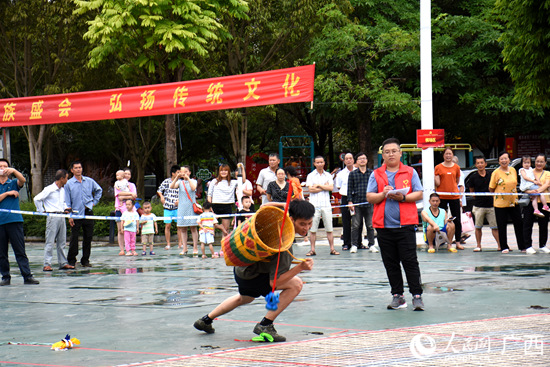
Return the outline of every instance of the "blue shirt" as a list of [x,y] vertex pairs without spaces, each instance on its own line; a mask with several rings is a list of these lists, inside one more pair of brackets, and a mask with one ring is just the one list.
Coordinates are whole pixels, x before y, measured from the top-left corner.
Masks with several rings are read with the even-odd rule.
[[[385,199],[386,201],[384,215],[384,228],[401,228],[400,217],[399,202],[394,200],[389,199]],[[423,188],[417,172],[414,170],[411,184],[412,188],[412,192],[423,191]],[[379,193],[377,181],[374,174],[372,174],[369,179],[368,187],[367,192],[375,193]],[[386,170],[386,174],[388,178],[388,185],[395,187],[395,176],[398,171],[392,172]]]
[[[19,198],[12,195],[7,195],[0,203],[0,209],[16,210],[20,210],[19,202]],[[23,222],[23,218],[21,214],[8,213],[4,212],[0,212],[0,225],[17,222]],[[20,188],[17,179],[8,179],[5,184],[0,184],[0,194],[3,194],[9,191],[13,191],[14,190],[19,192]]]
[[72,209],[73,213],[80,215],[85,215],[85,208],[91,209],[96,205],[97,205],[102,195],[102,188],[91,178],[86,176],[82,176],[82,182],[80,182],[74,177],[71,178],[64,187],[65,189],[65,198],[66,206]]

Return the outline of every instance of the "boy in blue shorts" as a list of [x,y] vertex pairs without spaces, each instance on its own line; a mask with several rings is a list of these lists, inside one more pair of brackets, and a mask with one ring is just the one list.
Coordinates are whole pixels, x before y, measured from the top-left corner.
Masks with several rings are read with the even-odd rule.
[[214,239],[214,225],[218,223],[217,219],[212,211],[212,203],[206,201],[203,205],[203,213],[198,217],[197,222],[199,229],[199,240],[201,247],[202,254],[202,258],[207,258],[205,251],[205,245],[208,245],[212,255],[212,258],[220,257],[214,251],[213,247]]
[[[170,235],[172,221],[177,223],[177,214],[179,194],[179,189],[169,189],[170,184],[178,174],[180,169],[179,165],[173,165],[170,170],[171,178],[167,178],[162,182],[157,191],[159,197],[164,209],[163,217],[173,217],[174,219],[164,219],[165,227],[165,237],[167,243],[165,249],[168,250],[171,248]],[[183,244],[179,242],[179,247],[183,248]],[[180,240],[178,235],[178,241]]]
[[[455,218],[447,218],[447,211],[439,209],[440,199],[438,193],[432,193],[429,200],[430,206],[427,210],[423,210],[421,214],[423,222],[423,229],[427,239],[428,247],[429,245],[428,253],[435,253],[434,244],[436,239],[436,235],[442,232],[447,234],[447,238],[453,238],[455,231],[453,220]],[[448,252],[458,252],[450,243],[448,247]]]

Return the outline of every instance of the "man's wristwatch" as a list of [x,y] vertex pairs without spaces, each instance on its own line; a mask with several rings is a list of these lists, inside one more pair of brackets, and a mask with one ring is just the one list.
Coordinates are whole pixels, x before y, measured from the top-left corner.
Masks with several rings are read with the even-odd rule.
[[403,203],[407,202],[406,201],[406,196],[407,195],[403,194],[403,199],[400,201]]

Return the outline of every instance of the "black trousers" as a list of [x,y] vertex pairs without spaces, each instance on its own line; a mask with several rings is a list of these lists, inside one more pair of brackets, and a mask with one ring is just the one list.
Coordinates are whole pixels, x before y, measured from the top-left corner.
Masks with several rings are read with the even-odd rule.
[[[460,199],[441,199],[438,207],[446,211],[450,207],[451,215],[456,218],[453,220],[455,227],[455,238],[457,242],[460,242],[462,233],[461,220],[461,214]],[[453,239],[448,239],[451,241]]]
[[[71,233],[67,258],[69,264],[74,266],[76,262],[76,258],[79,252],[78,239],[81,227],[83,234],[82,251],[82,255],[80,263],[83,265],[89,264],[89,260],[91,252],[91,244],[93,233],[94,221],[89,219],[74,219],[74,225],[71,229]],[[93,213],[86,212],[86,215],[93,215]]]
[[12,248],[21,273],[24,279],[26,279],[32,276],[29,264],[29,261],[26,254],[23,227],[23,222],[13,222],[1,225],[0,226],[0,272],[2,276],[2,279],[11,279],[8,252],[9,247],[8,244],[11,243]]
[[421,277],[417,255],[415,229],[412,225],[399,228],[377,228],[378,240],[383,261],[391,288],[391,294],[404,294],[404,287],[401,269],[402,264],[407,280],[410,293],[414,295],[422,294]]
[[500,247],[501,245],[501,250],[509,249],[507,238],[507,223],[509,216],[512,220],[517,244],[519,250],[523,250],[526,248],[524,242],[523,222],[522,220],[520,207],[517,205],[513,207],[499,208],[495,207],[495,214],[498,228]]
[[[349,209],[347,206],[346,206],[341,207],[341,208],[343,232],[343,245],[346,246],[350,247],[351,245],[351,217]],[[342,196],[341,205],[346,205],[348,204],[348,197],[346,196]]]
[[532,233],[533,225],[535,221],[538,223],[539,231],[539,248],[545,247],[548,239],[548,228],[550,217],[548,212],[542,210],[542,204],[538,202],[539,209],[544,215],[544,217],[538,217],[534,215],[534,209],[530,202],[530,204],[523,208],[523,233],[525,249],[526,248],[532,247]]

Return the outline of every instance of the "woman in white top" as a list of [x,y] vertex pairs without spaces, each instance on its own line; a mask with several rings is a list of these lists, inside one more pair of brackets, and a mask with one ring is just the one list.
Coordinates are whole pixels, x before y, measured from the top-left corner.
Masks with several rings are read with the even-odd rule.
[[[232,214],[233,208],[235,201],[235,192],[238,184],[237,180],[232,180],[230,167],[226,164],[222,164],[219,168],[218,175],[211,183],[208,190],[208,201],[212,203],[213,212],[218,215],[228,215]],[[231,217],[223,217],[221,220],[223,229],[221,228],[225,235],[227,235],[231,220]],[[243,167],[242,163],[239,163],[238,166]]]

